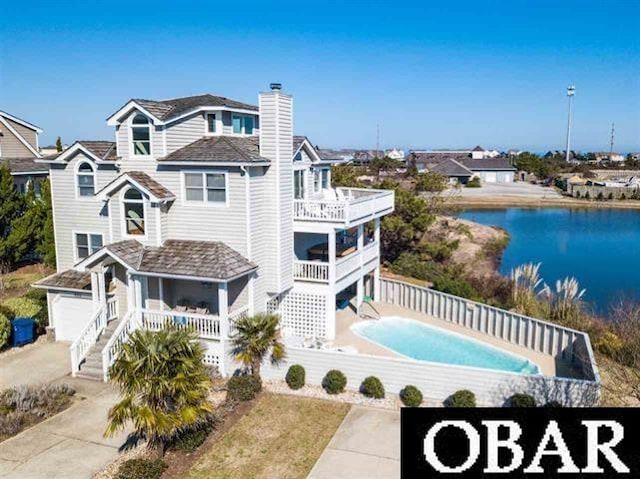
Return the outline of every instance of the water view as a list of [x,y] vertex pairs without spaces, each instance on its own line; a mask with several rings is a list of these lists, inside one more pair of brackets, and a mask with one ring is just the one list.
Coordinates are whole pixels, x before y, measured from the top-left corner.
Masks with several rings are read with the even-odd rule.
[[573,275],[587,291],[584,298],[600,313],[605,313],[611,303],[623,297],[640,300],[640,287],[637,277],[640,266],[640,211],[615,209],[523,208],[497,209],[466,209],[459,217],[483,224],[500,226],[509,232],[511,239],[501,261],[500,271],[507,276],[513,267],[528,262],[542,262],[541,275],[548,284],[553,286],[556,280]]

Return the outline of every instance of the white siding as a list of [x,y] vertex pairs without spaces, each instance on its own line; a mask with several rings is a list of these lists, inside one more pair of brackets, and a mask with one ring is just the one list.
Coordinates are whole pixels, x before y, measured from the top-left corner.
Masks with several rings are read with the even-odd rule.
[[254,285],[254,312],[261,312],[265,311],[268,296],[267,292],[270,279],[268,275],[275,270],[275,257],[272,253],[274,234],[269,231],[274,226],[270,221],[270,203],[274,199],[269,197],[269,189],[264,167],[249,168],[250,176],[250,220],[249,225],[251,237],[251,260],[260,266],[255,274]]
[[202,138],[205,134],[205,123],[204,114],[201,112],[171,124],[166,129],[166,142],[167,150],[166,154],[169,154]]
[[[110,237],[109,232],[109,218],[101,201],[94,197],[90,198],[76,199],[75,170],[78,162],[89,160],[84,154],[80,153],[72,158],[66,166],[52,166],[50,170],[55,222],[55,237],[57,253],[57,262],[58,272],[74,267],[75,259],[73,248],[73,231],[99,233],[103,235],[103,242],[107,243]],[[99,166],[96,173],[96,191],[101,188],[116,177],[117,171],[111,166]]]

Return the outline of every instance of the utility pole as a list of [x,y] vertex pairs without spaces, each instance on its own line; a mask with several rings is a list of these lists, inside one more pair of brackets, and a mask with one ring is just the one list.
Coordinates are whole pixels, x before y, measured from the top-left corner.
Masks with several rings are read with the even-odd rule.
[[575,94],[575,86],[571,85],[567,88],[568,106],[568,121],[567,126],[566,149],[566,155],[565,159],[568,164],[570,157],[570,143],[572,120],[572,101]]
[[611,128],[610,145],[610,149],[609,162],[613,161],[612,160],[612,156],[614,147],[615,124],[616,123],[612,123]]

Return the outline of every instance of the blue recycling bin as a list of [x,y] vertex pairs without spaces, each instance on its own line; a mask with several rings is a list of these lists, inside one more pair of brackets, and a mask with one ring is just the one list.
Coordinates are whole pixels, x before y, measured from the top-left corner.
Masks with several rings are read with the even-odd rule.
[[12,329],[12,339],[11,343],[13,347],[24,345],[33,342],[35,337],[35,322],[33,318],[27,318],[19,317],[21,318],[16,318],[11,321]]

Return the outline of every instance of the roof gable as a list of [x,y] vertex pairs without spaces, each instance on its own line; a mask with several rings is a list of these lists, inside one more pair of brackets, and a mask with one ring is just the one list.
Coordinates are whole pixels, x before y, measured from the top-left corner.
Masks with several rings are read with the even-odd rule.
[[174,200],[176,198],[174,194],[147,174],[140,171],[129,171],[120,175],[109,183],[96,193],[101,199],[105,199],[121,188],[124,184],[128,183],[148,195],[153,202],[166,202]]
[[77,153],[82,152],[98,164],[109,163],[114,163],[117,161],[116,146],[115,142],[98,140],[81,140],[77,141],[66,150],[59,154],[39,159],[37,162],[50,163],[63,163],[69,160]]

